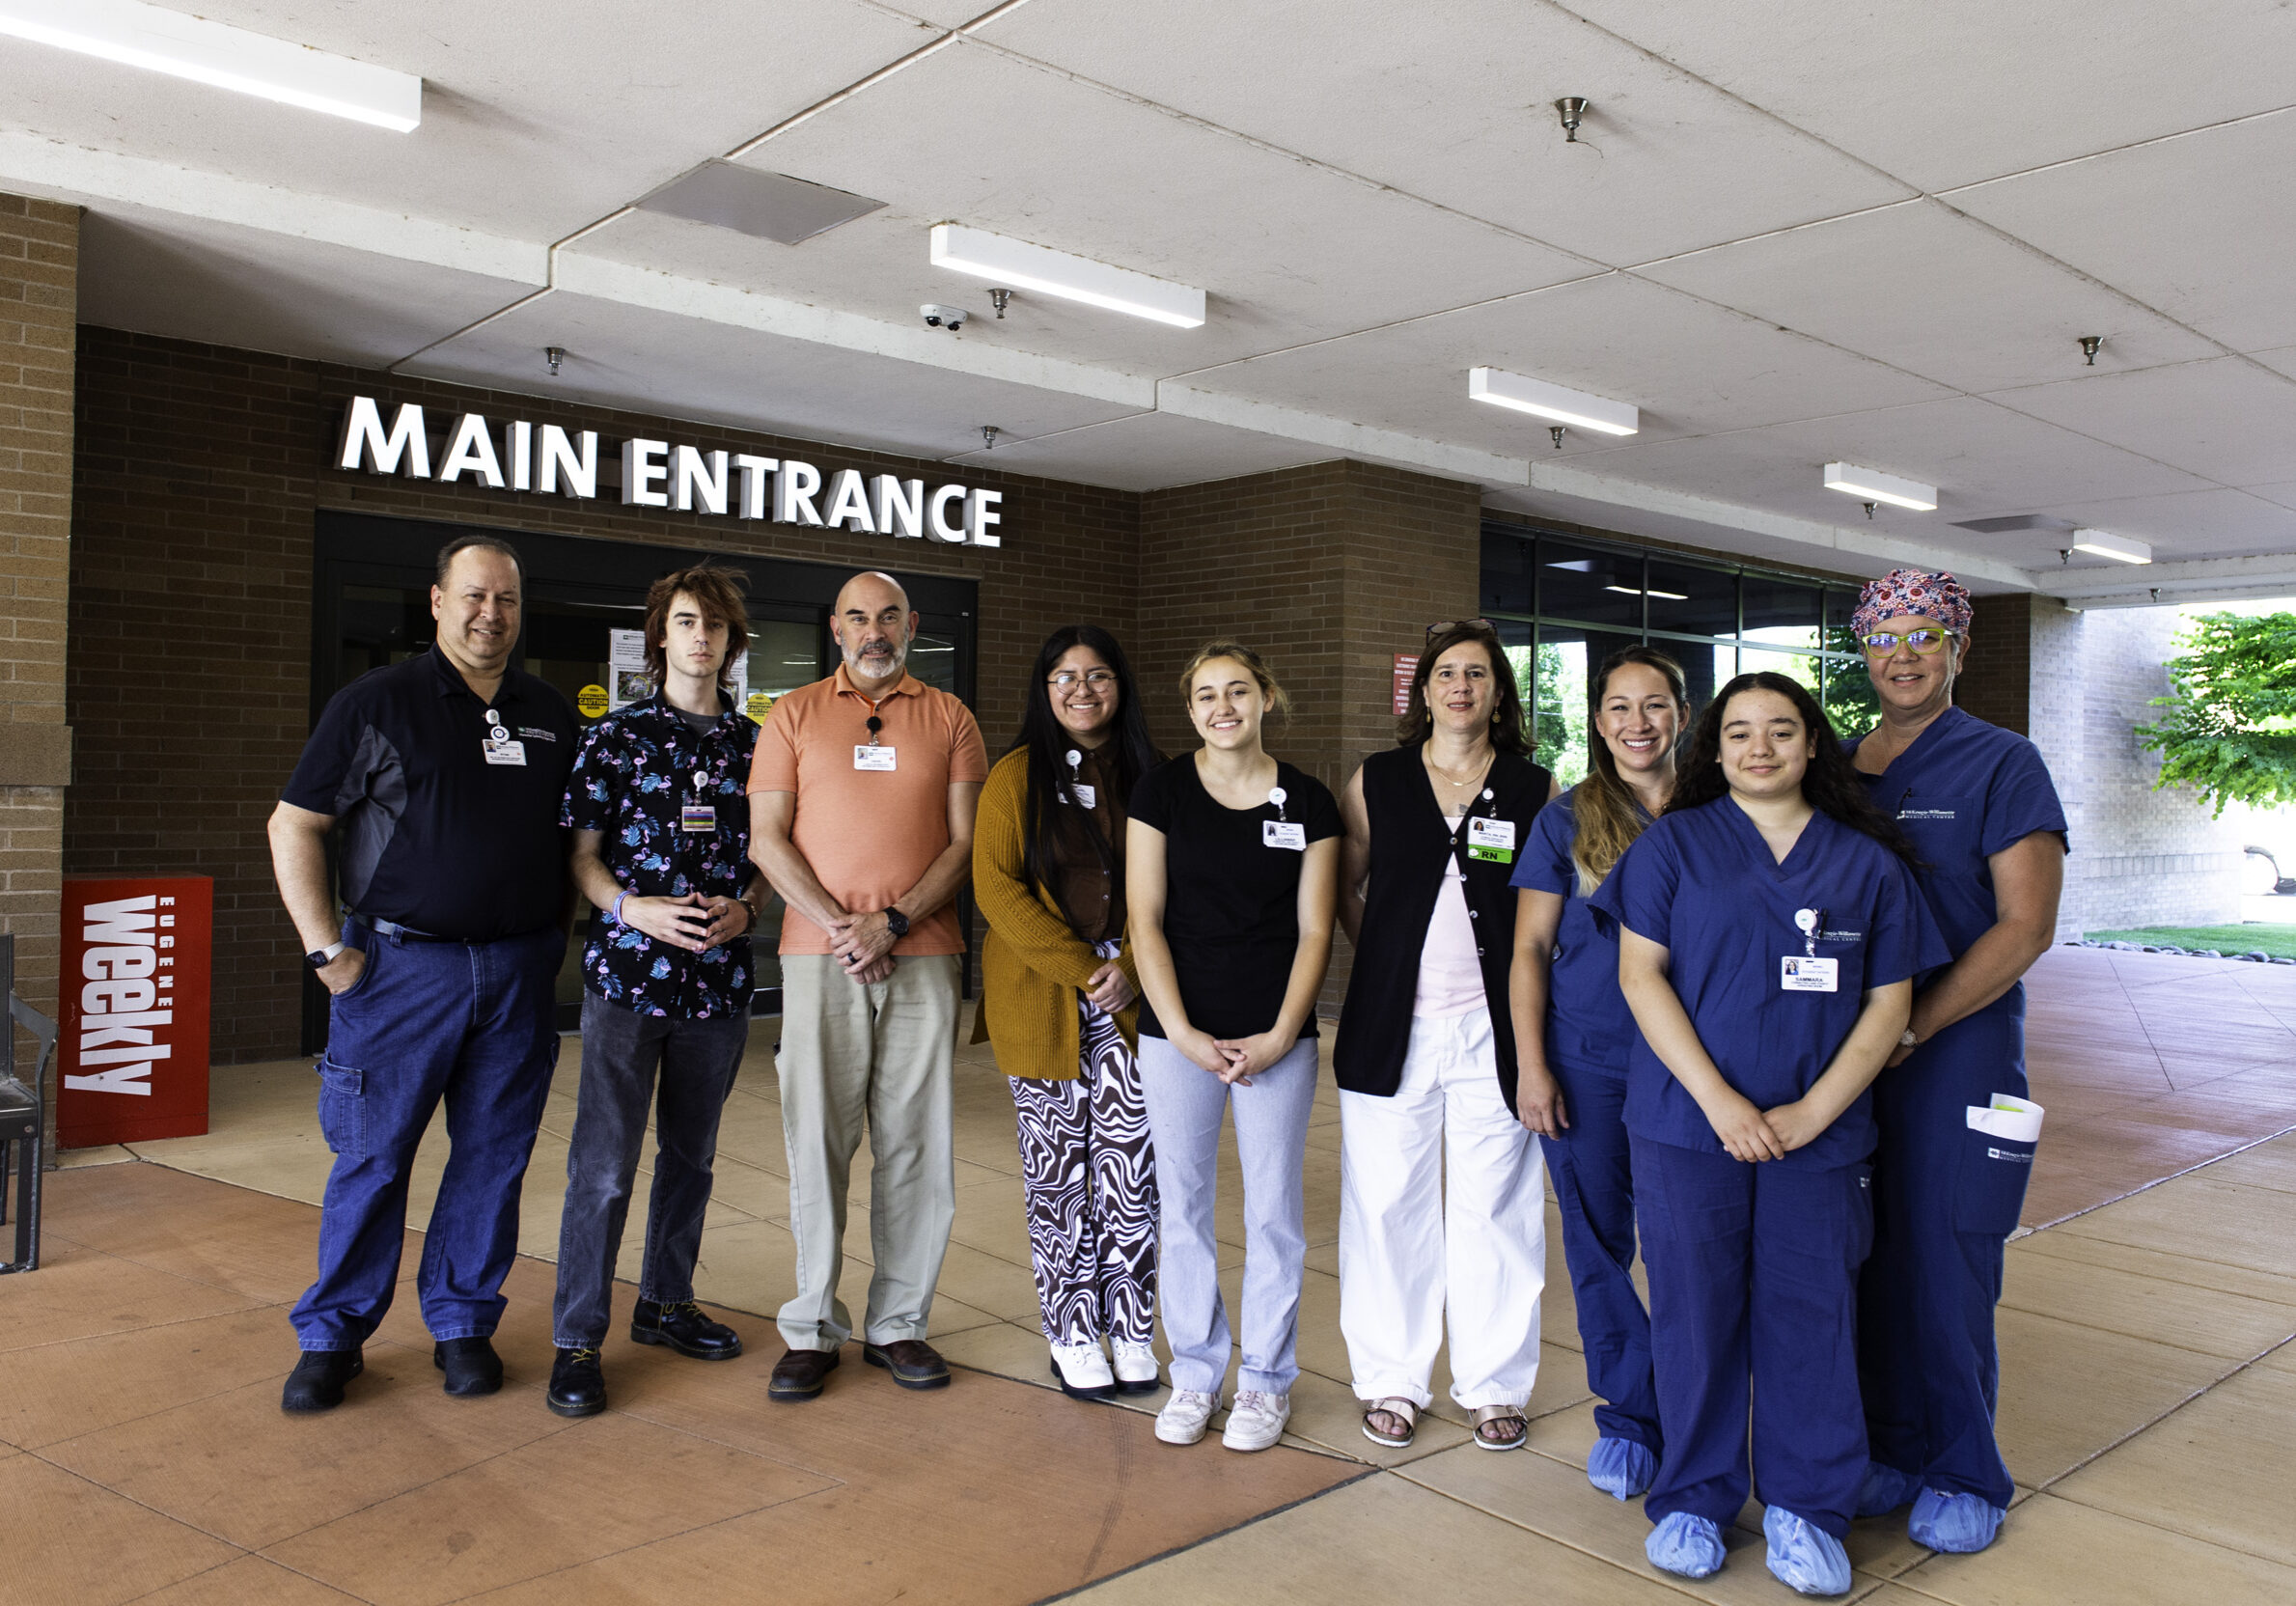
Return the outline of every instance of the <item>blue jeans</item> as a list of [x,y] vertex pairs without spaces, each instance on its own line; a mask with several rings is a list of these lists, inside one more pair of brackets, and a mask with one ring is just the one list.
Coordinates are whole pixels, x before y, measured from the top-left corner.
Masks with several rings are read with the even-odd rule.
[[639,1293],[642,1299],[667,1304],[691,1300],[693,1272],[713,1179],[713,1161],[720,1118],[746,1047],[750,1020],[740,1013],[694,1019],[649,1015],[609,1002],[586,990],[582,1002],[582,1058],[578,1106],[569,1148],[554,1315],[554,1343],[559,1348],[601,1347],[611,1319],[612,1284],[658,1068],[657,1149]]
[[1219,1144],[1224,1115],[1232,1102],[1245,1202],[1246,1250],[1241,1311],[1242,1345],[1238,1389],[1286,1395],[1298,1375],[1295,1349],[1305,1254],[1303,1178],[1305,1142],[1318,1072],[1316,1041],[1305,1038],[1272,1067],[1252,1077],[1252,1087],[1231,1087],[1182,1055],[1164,1038],[1142,1036],[1138,1058],[1154,1153],[1160,1204],[1159,1306],[1172,1358],[1173,1388],[1216,1393],[1229,1364],[1232,1335],[1218,1280],[1219,1249],[1214,1228]]
[[318,1124],[336,1159],[325,1188],[319,1230],[318,1277],[290,1317],[305,1351],[358,1348],[389,1310],[400,1266],[411,1169],[420,1141],[443,1097],[451,1148],[426,1234],[417,1282],[425,1322],[436,1340],[489,1336],[506,1305],[498,1290],[516,1254],[519,1193],[557,1057],[553,991],[566,942],[557,928],[482,944],[431,943],[386,937],[350,924],[343,939],[368,954],[360,982],[334,1000],[329,1047],[319,1064]]

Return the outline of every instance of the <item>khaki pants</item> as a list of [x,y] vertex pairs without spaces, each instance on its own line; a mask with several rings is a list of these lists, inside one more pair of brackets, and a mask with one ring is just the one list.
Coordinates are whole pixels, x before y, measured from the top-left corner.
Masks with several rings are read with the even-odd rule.
[[835,1349],[854,1334],[849,1313],[838,1297],[850,1168],[866,1123],[871,1142],[871,1274],[863,1336],[875,1343],[925,1338],[932,1296],[948,1245],[954,1210],[952,1088],[960,956],[931,955],[899,958],[889,981],[865,986],[851,981],[830,955],[788,955],[783,958],[784,1016],[778,1065],[788,1163],[797,1292],[778,1313],[780,1333],[792,1349]]

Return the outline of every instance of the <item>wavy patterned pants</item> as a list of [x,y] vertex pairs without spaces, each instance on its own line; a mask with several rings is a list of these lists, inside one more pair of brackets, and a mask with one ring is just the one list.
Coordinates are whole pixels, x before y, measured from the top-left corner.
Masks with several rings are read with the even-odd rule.
[[1026,1192],[1028,1228],[1045,1335],[1054,1343],[1089,1342],[1102,1335],[1141,1343],[1150,1341],[1155,1295],[1157,1199],[1148,1128],[1136,1059],[1112,1018],[1080,1000],[1080,1075],[1075,1081],[1010,1077]]

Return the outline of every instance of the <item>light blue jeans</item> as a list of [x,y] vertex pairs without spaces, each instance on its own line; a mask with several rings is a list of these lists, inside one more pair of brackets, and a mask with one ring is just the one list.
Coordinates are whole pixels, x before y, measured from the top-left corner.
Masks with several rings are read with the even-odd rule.
[[1315,1039],[1304,1039],[1249,1087],[1231,1087],[1185,1058],[1165,1039],[1143,1035],[1138,1059],[1154,1152],[1160,1207],[1159,1307],[1171,1356],[1173,1388],[1217,1393],[1230,1360],[1232,1334],[1218,1279],[1219,1248],[1215,1233],[1218,1155],[1224,1114],[1232,1105],[1244,1191],[1246,1236],[1238,1389],[1286,1395],[1298,1373],[1295,1353],[1305,1249],[1302,1176],[1305,1143],[1319,1068]]

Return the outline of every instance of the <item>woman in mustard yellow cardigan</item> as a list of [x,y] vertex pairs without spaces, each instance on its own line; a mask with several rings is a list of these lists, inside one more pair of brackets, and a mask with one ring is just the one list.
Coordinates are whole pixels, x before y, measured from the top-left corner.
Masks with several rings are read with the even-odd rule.
[[1113,637],[1095,625],[1069,625],[1054,631],[1038,653],[1018,739],[992,770],[980,801],[974,849],[974,897],[988,928],[974,1040],[988,1040],[1012,1086],[1034,1269],[1054,1373],[1066,1394],[1083,1398],[1153,1392],[1159,1382],[1151,1343],[1158,1205],[1147,1119],[1136,1061],[1137,979],[1122,948],[1125,808],[1133,783],[1157,761],[1124,654]]

